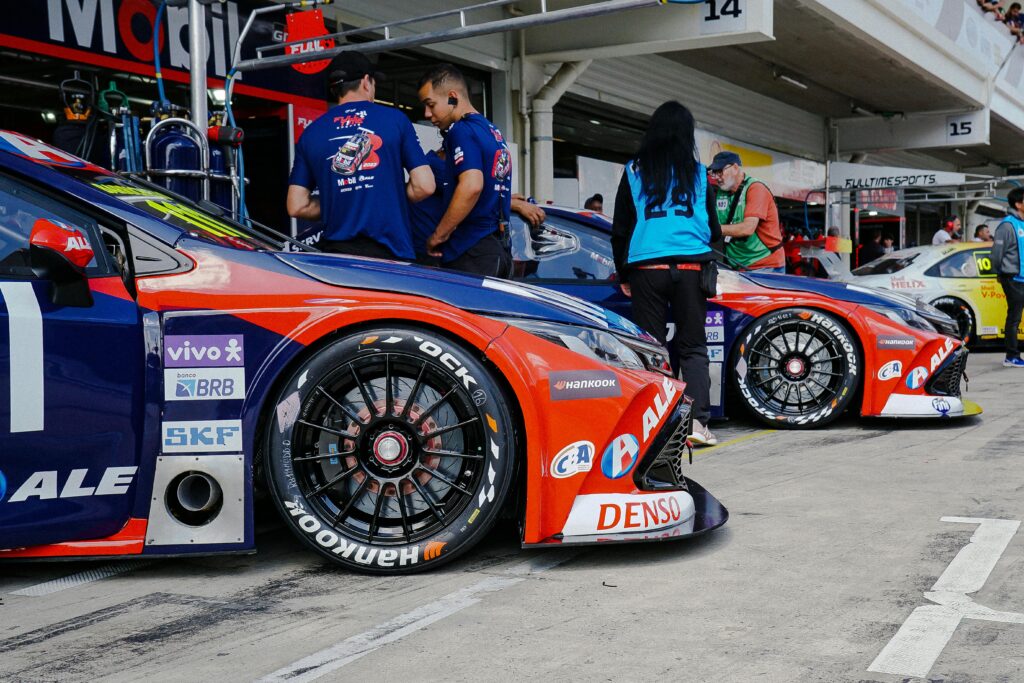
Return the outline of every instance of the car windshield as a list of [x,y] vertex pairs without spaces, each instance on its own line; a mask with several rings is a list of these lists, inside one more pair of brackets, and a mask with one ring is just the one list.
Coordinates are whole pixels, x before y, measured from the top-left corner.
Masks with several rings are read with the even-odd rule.
[[251,251],[277,251],[295,248],[287,237],[265,226],[249,227],[231,219],[225,210],[210,202],[197,203],[135,175],[98,173],[84,170],[70,172],[82,182],[158,219],[184,231],[192,237],[224,246]]
[[859,267],[853,270],[852,274],[856,276],[860,276],[884,274],[890,274],[903,270],[912,264],[919,257],[919,253],[912,254],[892,255],[881,258]]

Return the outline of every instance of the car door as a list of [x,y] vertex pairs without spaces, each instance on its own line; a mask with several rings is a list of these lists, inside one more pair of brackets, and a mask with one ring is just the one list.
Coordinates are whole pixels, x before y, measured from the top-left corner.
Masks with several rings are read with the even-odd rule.
[[[975,281],[974,300],[979,312],[978,336],[987,337],[1003,337],[1007,311],[1007,307],[1005,295],[999,282],[991,258],[991,246],[972,250],[978,272],[978,277]],[[1018,332],[1018,338],[1024,338],[1024,327],[1019,327]]]
[[[0,549],[104,537],[117,533],[130,519],[136,496],[143,417],[144,351],[140,313],[104,245],[100,223],[69,197],[57,194],[0,173]],[[55,303],[55,281],[39,275],[37,246],[29,246],[33,229],[41,221],[49,221],[77,235],[68,247],[90,247],[95,254],[84,270],[90,294],[85,302]]]

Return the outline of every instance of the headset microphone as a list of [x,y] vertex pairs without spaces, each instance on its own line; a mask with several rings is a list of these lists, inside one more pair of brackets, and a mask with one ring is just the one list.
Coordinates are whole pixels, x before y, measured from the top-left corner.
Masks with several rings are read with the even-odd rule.
[[448,99],[448,104],[453,107],[458,105],[458,100],[457,98],[453,96],[449,96]]

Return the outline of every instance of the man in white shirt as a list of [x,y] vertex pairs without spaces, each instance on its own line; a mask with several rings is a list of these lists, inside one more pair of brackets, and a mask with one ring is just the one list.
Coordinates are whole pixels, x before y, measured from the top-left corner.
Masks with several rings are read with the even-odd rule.
[[961,230],[961,222],[959,216],[952,216],[944,219],[942,226],[933,236],[931,245],[940,245],[951,242],[959,242],[960,240],[952,236]]

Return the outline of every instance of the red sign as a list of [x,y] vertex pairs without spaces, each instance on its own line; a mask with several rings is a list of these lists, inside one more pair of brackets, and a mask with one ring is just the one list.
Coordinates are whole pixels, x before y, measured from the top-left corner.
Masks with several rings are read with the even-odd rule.
[[[301,43],[289,46],[287,50],[287,54],[298,54],[316,52],[335,47],[335,42],[333,38],[319,39],[328,34],[321,10],[317,9],[309,11],[293,13],[287,16],[287,42],[305,41]],[[324,70],[330,64],[330,60],[320,60],[302,63],[293,64],[292,68],[303,74],[314,74]]]

